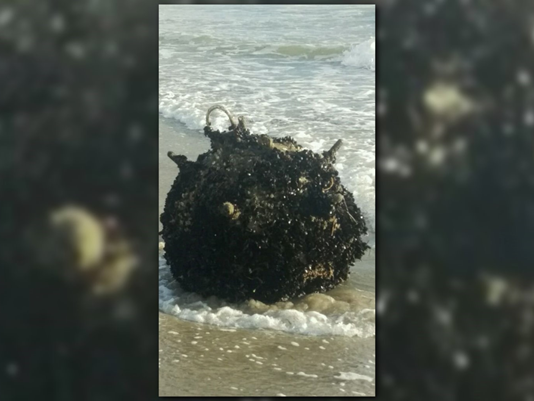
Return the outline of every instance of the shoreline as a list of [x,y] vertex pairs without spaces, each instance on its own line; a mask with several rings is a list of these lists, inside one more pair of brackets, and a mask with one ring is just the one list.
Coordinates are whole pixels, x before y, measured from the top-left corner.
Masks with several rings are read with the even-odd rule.
[[375,338],[362,338],[331,336],[304,336],[266,330],[225,329],[210,325],[184,321],[160,312],[159,317],[159,396],[355,396],[375,396]]

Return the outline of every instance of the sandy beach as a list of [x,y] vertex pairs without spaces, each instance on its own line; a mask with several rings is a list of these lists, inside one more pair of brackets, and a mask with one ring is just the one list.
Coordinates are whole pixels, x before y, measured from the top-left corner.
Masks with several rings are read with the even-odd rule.
[[[159,389],[162,396],[375,396],[375,391],[375,133],[375,6],[298,7],[277,5],[271,7],[213,6],[160,6],[159,55],[159,148],[160,166],[159,201],[161,214],[169,190],[178,173],[178,168],[167,156],[168,150],[193,160],[210,148],[210,143],[203,133],[206,111],[215,104],[222,104],[237,116],[244,115],[251,133],[278,137],[291,136],[304,148],[320,153],[328,149],[340,139],[344,140],[335,165],[342,183],[354,197],[369,230],[364,239],[372,249],[351,267],[349,279],[330,291],[268,305],[251,299],[237,304],[184,291],[174,279],[160,249],[159,272]],[[224,130],[229,125],[226,115],[212,115],[213,127]]]
[[335,336],[316,337],[291,335],[286,333],[260,330],[226,329],[186,322],[160,312],[159,317],[159,384],[159,396],[282,396],[375,396],[375,363],[374,338],[363,339]]

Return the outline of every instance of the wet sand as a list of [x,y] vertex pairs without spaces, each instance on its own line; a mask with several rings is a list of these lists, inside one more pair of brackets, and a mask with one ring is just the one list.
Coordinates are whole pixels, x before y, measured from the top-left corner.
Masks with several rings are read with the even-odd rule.
[[159,313],[160,342],[159,351],[159,396],[359,396],[375,396],[375,338],[364,339],[335,336],[316,337],[312,336],[301,336],[266,330],[222,329],[212,326],[186,322],[165,314]]
[[[259,329],[227,328],[182,320],[170,315],[159,313],[160,342],[159,351],[159,396],[375,396],[375,337],[364,338],[328,335],[324,336],[302,335],[273,330]],[[199,132],[194,132],[165,118],[160,118],[160,209],[161,213],[168,190],[178,172],[177,166],[165,156],[168,150],[184,155],[193,160],[209,148],[209,141]],[[359,262],[358,267],[351,272],[350,280],[358,292],[354,294],[363,308],[375,309],[375,297],[374,250],[365,261]],[[333,289],[332,296],[337,299],[336,292],[342,292],[343,288]]]

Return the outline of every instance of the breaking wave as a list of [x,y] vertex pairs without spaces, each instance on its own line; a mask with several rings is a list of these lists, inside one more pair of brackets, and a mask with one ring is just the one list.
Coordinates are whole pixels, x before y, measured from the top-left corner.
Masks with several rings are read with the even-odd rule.
[[375,37],[353,46],[351,49],[344,52],[341,64],[349,66],[367,69],[375,71]]
[[[303,298],[300,303],[283,302],[272,305],[266,305],[257,301],[251,301],[238,305],[219,300],[214,297],[204,298],[196,294],[185,292],[173,278],[168,266],[160,253],[159,266],[159,308],[162,312],[173,315],[184,320],[230,328],[267,329],[312,336],[331,335],[366,338],[375,337],[375,316],[374,301],[361,295],[355,290],[331,296],[324,294],[311,294]],[[331,309],[338,309],[337,313]]]
[[285,57],[291,57],[309,59],[325,59],[340,55],[349,48],[345,46],[327,46],[305,45],[293,45],[290,44],[286,45],[271,45],[263,47],[254,51],[253,54],[257,55],[264,54],[270,54]]

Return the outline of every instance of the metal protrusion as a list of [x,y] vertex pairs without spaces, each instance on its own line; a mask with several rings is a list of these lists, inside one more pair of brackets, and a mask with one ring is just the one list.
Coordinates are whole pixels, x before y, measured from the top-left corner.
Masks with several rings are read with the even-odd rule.
[[325,158],[332,159],[334,158],[337,151],[338,151],[342,144],[342,140],[340,138],[332,147],[331,149],[324,153],[325,157]]
[[187,161],[187,157],[182,155],[176,155],[174,152],[170,151],[167,154],[170,159],[179,167],[183,166]]
[[[206,125],[211,127],[211,123],[209,119],[209,115],[215,110],[218,109],[224,112],[228,117],[231,123],[231,128],[234,129],[238,127],[240,122],[223,106],[221,105],[214,105],[208,109],[206,116]],[[244,121],[243,123],[243,128],[244,126]]]

